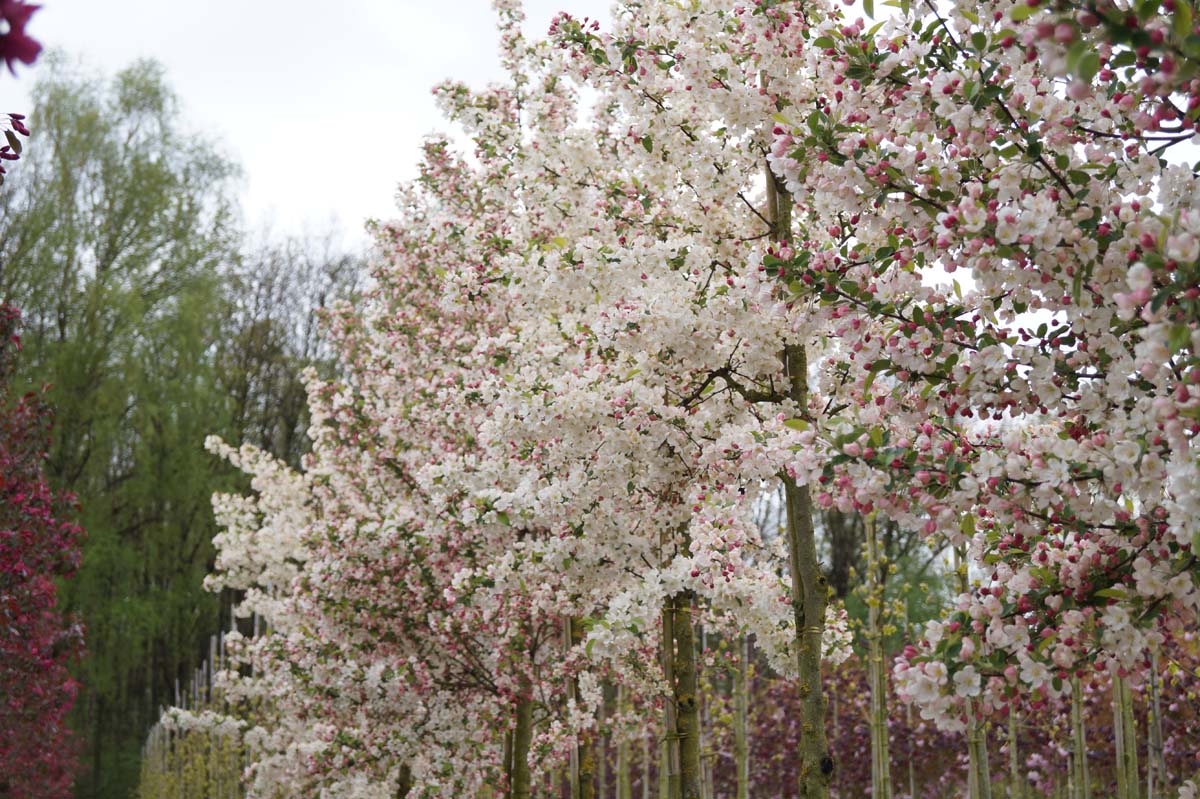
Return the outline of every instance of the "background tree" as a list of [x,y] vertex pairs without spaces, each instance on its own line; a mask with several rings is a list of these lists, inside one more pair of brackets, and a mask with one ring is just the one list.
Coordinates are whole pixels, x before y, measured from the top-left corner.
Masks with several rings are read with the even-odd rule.
[[[236,485],[238,477],[203,452],[203,439],[214,432],[239,442],[244,428],[249,438],[295,461],[304,447],[299,371],[313,350],[314,311],[333,280],[317,280],[326,252],[297,241],[262,253],[241,254],[243,234],[232,192],[239,170],[215,144],[189,131],[160,65],[140,61],[109,80],[85,75],[60,59],[53,60],[32,92],[38,133],[25,150],[26,163],[0,196],[0,296],[27,309],[27,356],[15,379],[19,386],[49,385],[47,396],[59,411],[46,473],[53,484],[78,494],[88,538],[80,576],[65,592],[65,603],[85,617],[92,647],[78,677],[85,687],[75,720],[87,751],[87,767],[78,787],[82,796],[126,796],[136,778],[141,737],[205,653],[221,621],[221,601],[201,589],[213,557],[212,491]],[[354,271],[344,258],[338,276]]]

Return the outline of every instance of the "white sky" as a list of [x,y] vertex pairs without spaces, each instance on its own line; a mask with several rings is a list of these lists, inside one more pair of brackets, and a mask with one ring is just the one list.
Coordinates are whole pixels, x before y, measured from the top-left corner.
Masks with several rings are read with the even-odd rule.
[[[251,227],[268,225],[279,234],[328,229],[334,218],[352,241],[366,241],[361,229],[364,219],[391,217],[396,183],[414,176],[420,140],[426,133],[449,129],[436,110],[430,88],[448,77],[479,87],[501,77],[489,0],[426,1],[416,0],[248,0],[218,4],[188,0],[126,0],[117,4],[84,0],[41,0],[43,8],[31,20],[27,31],[45,45],[83,59],[85,65],[111,73],[140,57],[151,57],[166,65],[167,79],[181,99],[185,118],[191,126],[218,138],[245,170],[241,200]],[[609,0],[527,0],[527,34],[543,34],[558,9],[607,21]],[[0,77],[0,111],[28,111],[27,94],[39,66],[19,70],[16,81],[7,71]]]

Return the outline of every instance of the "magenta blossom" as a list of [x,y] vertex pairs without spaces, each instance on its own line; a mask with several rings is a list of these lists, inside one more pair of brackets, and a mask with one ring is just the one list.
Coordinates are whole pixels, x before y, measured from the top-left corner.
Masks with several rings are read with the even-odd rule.
[[35,11],[39,10],[40,6],[27,4],[21,0],[0,0],[0,18],[6,24],[0,25],[0,58],[15,76],[15,62],[19,61],[26,65],[32,64],[39,54],[42,48],[40,43],[26,34],[25,27],[29,19]]

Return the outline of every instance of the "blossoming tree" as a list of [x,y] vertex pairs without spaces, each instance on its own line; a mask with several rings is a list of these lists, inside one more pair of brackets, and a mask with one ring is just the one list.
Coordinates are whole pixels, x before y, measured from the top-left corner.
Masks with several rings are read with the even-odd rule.
[[68,673],[68,663],[81,653],[82,629],[56,607],[56,580],[70,576],[79,565],[80,529],[68,519],[74,514],[73,500],[50,489],[42,473],[50,426],[50,411],[36,394],[13,399],[9,383],[20,341],[17,332],[20,316],[14,308],[0,303],[0,794],[14,796],[69,797],[75,774],[75,761],[66,720],[79,686]]
[[[223,563],[263,603],[274,633],[251,645],[289,746],[321,754],[318,766],[371,782],[455,791],[502,772],[513,796],[531,792],[529,762],[551,764],[588,731],[602,678],[663,704],[667,796],[700,796],[699,717],[692,613],[756,639],[800,695],[797,781],[802,796],[827,796],[833,769],[821,680],[829,588],[816,556],[814,506],[889,519],[957,552],[959,594],[947,620],[932,624],[895,667],[900,691],[946,731],[967,731],[970,795],[990,795],[984,718],[1075,691],[1087,668],[1112,672],[1124,797],[1137,785],[1131,692],[1163,644],[1197,621],[1197,470],[1190,440],[1200,428],[1196,356],[1200,198],[1193,169],[1171,162],[1171,145],[1191,139],[1200,107],[1190,5],[1182,0],[1123,11],[1106,5],[964,0],[946,7],[897,1],[895,14],[870,27],[821,2],[646,2],[619,5],[611,28],[560,15],[544,41],[525,41],[518,5],[497,2],[508,83],[482,91],[447,83],[436,92],[477,148],[471,163],[435,146],[397,224],[386,231],[375,292],[332,320],[350,378],[313,385],[315,451],[305,474],[265,479],[258,507],[227,499]],[[753,522],[754,501],[773,479],[786,487],[785,577]],[[565,664],[551,666],[551,630],[564,631]],[[277,552],[254,549],[264,532],[282,536]]]

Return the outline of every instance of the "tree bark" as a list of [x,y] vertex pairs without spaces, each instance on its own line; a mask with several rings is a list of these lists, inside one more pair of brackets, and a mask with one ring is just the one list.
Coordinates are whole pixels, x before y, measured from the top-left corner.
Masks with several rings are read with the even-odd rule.
[[[617,778],[617,799],[632,799],[632,778],[631,745],[627,735],[621,735],[617,744],[616,762]],[[624,685],[619,685],[617,691],[617,702],[618,714],[626,717],[631,710],[627,691]]]
[[701,792],[701,777],[700,736],[697,666],[691,614],[692,592],[684,591],[672,598],[674,620],[673,629],[676,650],[674,655],[675,671],[676,735],[679,741],[680,761],[680,799],[703,799]]
[[1136,727],[1133,710],[1132,696],[1127,679],[1114,674],[1112,680],[1114,738],[1116,747],[1118,799],[1139,799],[1140,789],[1138,772]]
[[872,517],[865,520],[865,528],[867,555],[868,656],[871,718],[870,737],[872,760],[872,796],[881,799],[891,799],[892,793],[888,732],[887,679],[883,655],[881,613],[884,596],[881,574],[882,565],[878,546],[876,520]]
[[737,791],[737,799],[749,799],[749,745],[748,726],[749,704],[748,688],[749,666],[749,640],[744,635],[739,642],[739,660],[737,669],[734,673],[734,683],[733,687],[735,712],[734,725],[734,745]]
[[[785,491],[787,532],[795,625],[801,720],[798,787],[800,799],[828,799],[834,764],[829,750],[825,727],[826,706],[821,665],[823,628],[829,593],[828,580],[822,572],[817,555],[813,519],[814,508],[807,485],[800,486],[785,472],[781,477]],[[797,414],[806,414],[808,402],[808,366],[805,345],[793,343],[785,345],[782,356],[785,374],[788,381],[788,396],[795,404]],[[785,241],[791,237],[792,199],[766,166],[767,212],[776,240]]]
[[1010,783],[1009,794],[1010,799],[1024,799],[1024,780],[1021,773],[1019,754],[1018,723],[1015,707],[1010,706],[1008,722],[1009,774]]
[[1088,770],[1086,732],[1084,726],[1082,707],[1082,685],[1079,677],[1073,677],[1072,682],[1071,717],[1072,744],[1071,799],[1090,799],[1090,788]]
[[533,703],[530,694],[531,688],[527,680],[523,680],[521,687],[522,694],[517,701],[516,712],[516,721],[513,737],[510,789],[512,799],[531,799],[531,772],[528,760],[533,730],[532,717]]
[[[596,793],[594,778],[596,765],[595,738],[591,732],[582,732],[572,757],[570,778],[571,782],[571,799],[595,799]],[[579,620],[572,618],[567,623],[570,646],[577,646],[582,642],[584,631],[583,625]],[[568,697],[578,699],[578,693],[576,681],[572,679],[568,687]]]
[[1155,651],[1151,656],[1151,668],[1149,676],[1149,687],[1150,691],[1148,712],[1147,793],[1147,799],[1158,799],[1169,778],[1165,766],[1162,720],[1160,678],[1158,655]]
[[680,771],[681,767],[680,746],[678,735],[677,704],[675,700],[677,666],[675,656],[675,639],[674,628],[676,620],[673,607],[678,597],[671,597],[663,610],[661,640],[662,669],[669,693],[664,702],[664,726],[660,772],[660,799],[681,799]]

